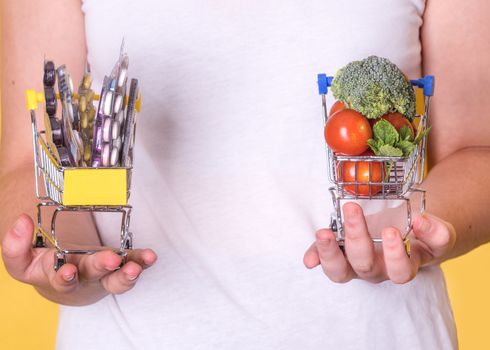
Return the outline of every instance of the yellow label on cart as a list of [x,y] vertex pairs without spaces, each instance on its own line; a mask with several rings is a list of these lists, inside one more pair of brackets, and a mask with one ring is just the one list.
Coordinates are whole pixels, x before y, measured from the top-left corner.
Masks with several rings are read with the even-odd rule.
[[71,169],[67,168],[64,172],[64,182],[63,205],[71,206],[80,205],[103,205],[114,206],[127,204],[128,191],[127,180],[127,169],[115,168],[92,169],[88,168],[79,168]]

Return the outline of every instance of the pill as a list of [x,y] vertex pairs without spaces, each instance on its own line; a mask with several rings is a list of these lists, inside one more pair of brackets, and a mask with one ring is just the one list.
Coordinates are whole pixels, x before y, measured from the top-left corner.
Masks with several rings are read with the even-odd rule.
[[90,74],[85,74],[83,78],[82,85],[85,89],[90,89],[92,82],[92,78]]
[[88,163],[89,162],[91,157],[91,153],[90,144],[87,144],[84,150],[84,158],[83,156],[84,161]]
[[93,101],[94,95],[94,91],[92,90],[88,90],[86,93],[87,102],[90,103]]
[[113,140],[113,147],[120,149],[121,149],[122,141],[121,143],[121,138],[115,138],[117,139]]
[[114,113],[118,113],[121,110],[123,102],[123,96],[117,93],[114,105]]
[[84,130],[85,129],[87,128],[89,123],[88,116],[88,112],[83,112],[80,114],[80,118],[81,126]]
[[88,130],[88,134],[91,135],[91,139],[93,139],[94,133],[94,124],[89,124]]
[[118,125],[122,125],[124,121],[124,114],[123,110],[120,110],[116,116],[116,121],[120,124]]
[[120,72],[119,74],[118,81],[117,83],[118,87],[122,87],[124,84],[126,80],[127,74],[127,67],[122,67]]
[[120,133],[120,126],[118,122],[116,121],[114,121],[112,125],[112,139],[114,140],[118,138]]
[[95,109],[91,106],[91,108],[89,108],[87,112],[88,114],[88,118],[89,122],[92,122],[94,120],[95,114],[96,113]]
[[119,149],[114,147],[113,148],[111,152],[110,163],[111,166],[115,166],[117,164],[119,156]]
[[87,108],[87,99],[85,95],[81,95],[79,99],[79,109],[81,112],[85,112]]
[[103,141],[108,142],[111,140],[111,127],[112,121],[109,117],[104,120],[103,130],[102,135],[103,133]]
[[102,154],[102,165],[105,166],[109,166],[110,158],[110,145],[108,144],[106,144],[103,149]]
[[109,91],[106,92],[103,103],[103,110],[104,114],[110,116],[111,114],[112,106],[113,92]]

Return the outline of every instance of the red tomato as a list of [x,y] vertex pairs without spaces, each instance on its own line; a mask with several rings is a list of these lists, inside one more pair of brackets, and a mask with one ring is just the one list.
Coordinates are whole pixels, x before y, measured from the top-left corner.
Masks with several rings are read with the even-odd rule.
[[359,155],[368,149],[367,141],[372,137],[372,131],[368,121],[362,114],[350,109],[345,109],[338,112],[328,118],[324,131],[326,142],[333,152],[346,155]]
[[[356,185],[344,185],[344,190],[355,195],[368,196],[378,194],[382,189],[381,185],[368,184],[369,182],[374,183],[379,183],[383,182],[383,174],[382,172],[384,168],[382,162],[352,161],[342,161],[338,169],[339,174],[338,175],[340,180],[344,182],[356,182],[360,184]],[[357,165],[357,175],[356,172],[356,163]],[[369,176],[371,171],[371,177]]]
[[403,127],[408,127],[414,134],[414,129],[412,123],[406,118],[401,114],[397,112],[393,112],[395,113],[389,113],[384,115],[379,118],[372,120],[372,124],[370,125],[374,126],[375,123],[381,119],[384,119],[394,126],[397,131],[399,131]]
[[344,103],[340,102],[341,101],[336,101],[332,106],[330,110],[329,115],[330,117],[334,115],[337,112],[345,109],[345,107]]

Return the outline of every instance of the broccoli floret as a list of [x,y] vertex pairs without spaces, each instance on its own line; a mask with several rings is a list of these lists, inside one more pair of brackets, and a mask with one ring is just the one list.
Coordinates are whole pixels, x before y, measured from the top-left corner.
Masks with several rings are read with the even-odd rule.
[[335,98],[368,118],[372,119],[377,118],[389,112],[399,112],[412,121],[415,115],[415,93],[410,83],[405,76],[395,64],[391,63],[388,59],[375,56],[371,56],[363,60],[351,62],[336,73],[331,87]]

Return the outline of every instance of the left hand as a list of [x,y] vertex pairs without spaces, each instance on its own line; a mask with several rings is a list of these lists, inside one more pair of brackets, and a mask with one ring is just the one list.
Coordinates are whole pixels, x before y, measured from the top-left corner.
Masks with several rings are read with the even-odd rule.
[[389,280],[399,284],[408,282],[414,278],[420,267],[441,262],[449,255],[456,242],[456,233],[454,227],[449,223],[428,213],[414,218],[412,222],[412,232],[410,236],[411,251],[409,256],[407,255],[400,231],[393,227],[384,228],[381,233],[382,241],[382,249],[376,249],[367,228],[366,221],[361,207],[354,203],[347,203],[343,205],[345,241],[345,256],[341,251],[336,241],[334,233],[329,229],[321,229],[316,232],[316,240],[304,254],[304,263],[307,268],[312,268],[321,265],[325,274],[334,282],[345,283],[355,278],[362,279],[375,283]]

